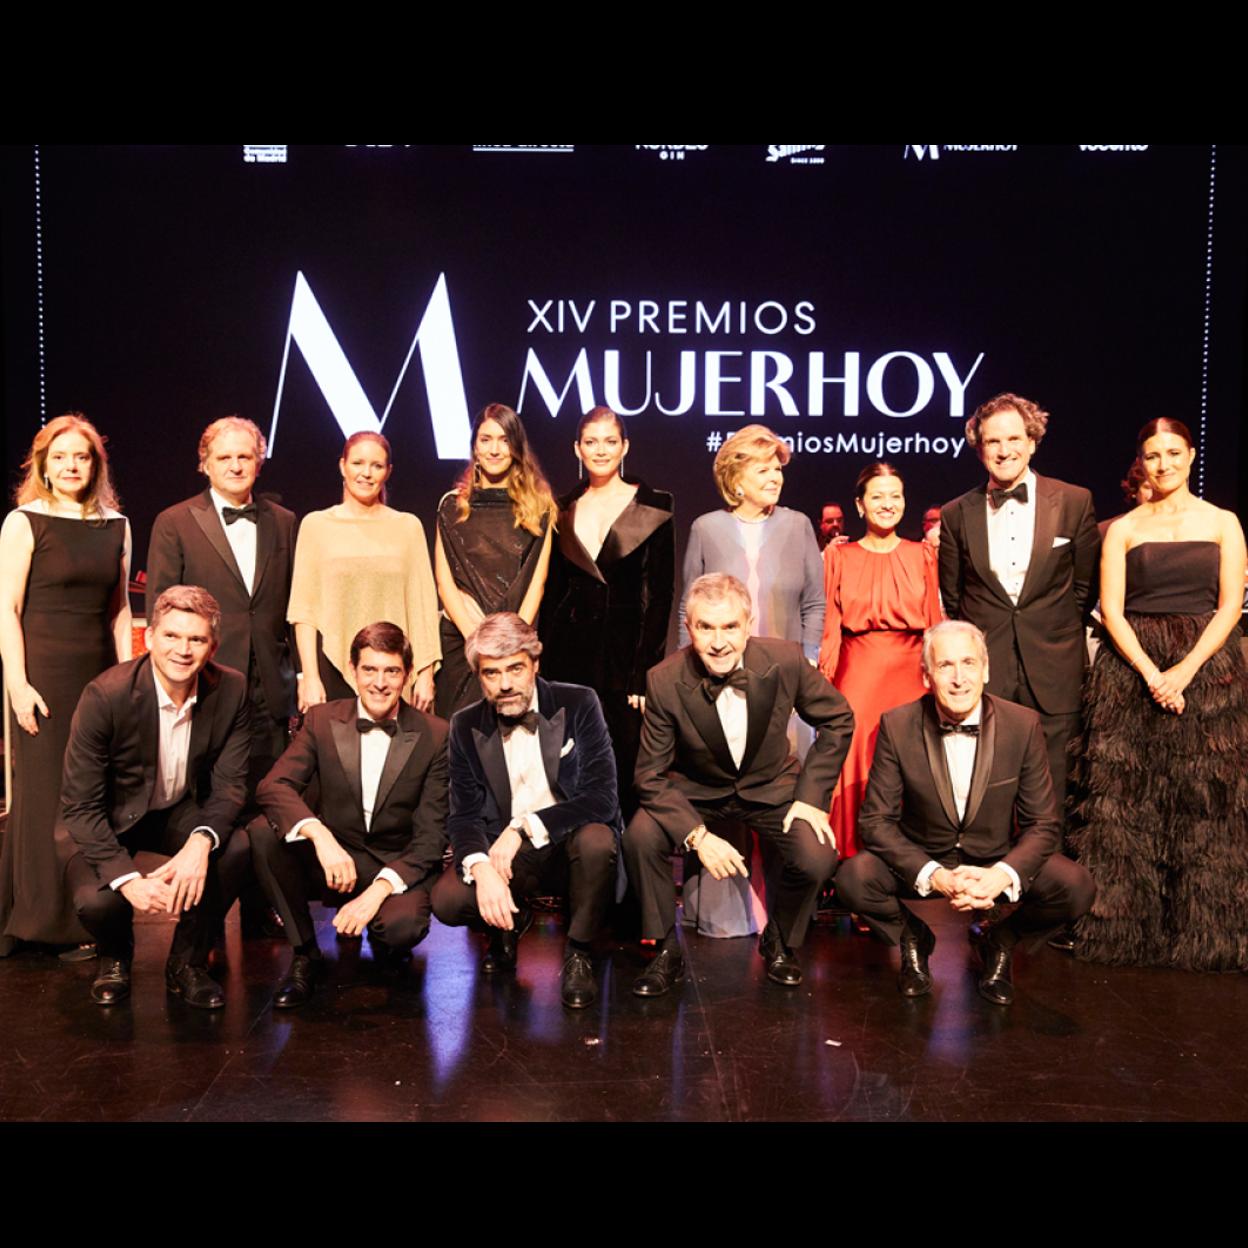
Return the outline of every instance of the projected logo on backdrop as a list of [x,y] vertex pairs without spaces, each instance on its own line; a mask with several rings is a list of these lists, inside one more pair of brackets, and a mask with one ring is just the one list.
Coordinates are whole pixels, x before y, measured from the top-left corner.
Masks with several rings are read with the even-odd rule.
[[[561,368],[550,361],[558,346],[526,348],[516,408],[527,415],[535,408],[556,419],[569,405],[577,416],[602,401],[625,416],[651,411],[674,418],[695,412],[706,419],[859,416],[867,409],[888,418],[905,419],[936,409],[956,419],[966,415],[966,390],[985,356],[981,350],[968,365],[947,352],[888,351],[871,360],[858,350],[796,352],[755,347],[756,336],[813,335],[817,328],[815,302],[667,300],[528,300],[528,338],[591,338],[595,347],[576,344],[572,358],[564,347]],[[438,458],[461,460],[469,457],[470,422],[445,273],[439,275],[384,408],[378,415],[303,273],[296,275],[269,436],[270,452],[275,448],[292,343],[298,348],[343,435],[382,431],[418,347]],[[829,453],[909,453],[957,456],[963,448],[962,438],[847,431],[828,436],[800,429],[792,435],[795,450]],[[723,349],[681,349],[670,352],[596,344],[635,338],[684,337],[727,339]],[[720,434],[713,428],[696,433],[709,441]]]

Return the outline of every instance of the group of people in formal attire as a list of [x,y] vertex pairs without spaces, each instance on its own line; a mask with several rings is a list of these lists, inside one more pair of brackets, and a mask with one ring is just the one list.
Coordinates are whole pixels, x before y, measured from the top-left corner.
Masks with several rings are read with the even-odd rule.
[[[438,505],[432,559],[420,519],[386,505],[391,449],[380,432],[352,435],[341,455],[342,502],[301,518],[255,490],[267,447],[258,427],[234,415],[212,423],[198,444],[207,489],[157,516],[148,549],[146,654],[131,658],[130,527],[119,512],[103,438],[80,413],[57,417],[38,433],[0,539],[0,624],[15,778],[0,868],[0,956],[31,944],[98,961],[92,999],[110,1007],[130,995],[134,912],[176,915],[166,988],[192,1006],[218,1009],[225,997],[209,966],[229,906],[250,892],[275,913],[293,954],[274,1005],[292,1009],[310,1000],[326,975],[310,904],[330,905],[340,936],[368,937],[378,964],[400,970],[436,918],[487,933],[484,973],[511,971],[537,897],[564,897],[569,916],[560,997],[572,1009],[597,999],[593,952],[613,906],[632,890],[647,962],[632,987],[640,997],[664,996],[685,976],[672,858],[683,855],[684,921],[712,934],[756,933],[768,980],[790,988],[803,980],[799,953],[828,882],[864,927],[900,949],[899,991],[910,998],[930,992],[933,932],[912,903],[936,896],[970,917],[983,997],[1002,1006],[1013,1000],[1012,953],[1020,939],[1054,942],[1096,962],[1209,970],[1248,970],[1248,677],[1237,640],[1246,555],[1238,519],[1190,493],[1193,439],[1182,422],[1159,418],[1139,432],[1135,506],[1100,533],[1088,490],[1038,475],[1030,466],[1049,419],[1036,404],[1008,392],[981,404],[966,425],[988,480],[942,507],[930,541],[903,540],[904,478],[884,461],[863,468],[854,495],[863,536],[847,540],[840,507],[820,525],[779,504],[790,448],[767,427],[751,424],[723,442],[713,472],[725,506],[692,522],[677,599],[673,496],[624,474],[629,437],[617,413],[594,407],[575,433],[580,485],[556,500],[513,409],[491,403],[473,421],[471,463]],[[1088,673],[1085,628],[1098,598],[1105,641]],[[674,602],[682,644],[664,656]],[[158,852],[160,865],[141,872],[137,852]]]

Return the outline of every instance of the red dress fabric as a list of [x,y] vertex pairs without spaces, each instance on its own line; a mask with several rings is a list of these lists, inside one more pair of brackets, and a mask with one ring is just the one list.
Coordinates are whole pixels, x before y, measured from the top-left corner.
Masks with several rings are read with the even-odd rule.
[[855,822],[864,797],[882,712],[918,698],[925,692],[920,665],[922,632],[942,619],[934,548],[926,543],[903,540],[891,553],[872,552],[855,542],[827,546],[824,553],[827,604],[819,667],[848,700],[855,715],[855,734],[834,794],[830,819],[841,859],[853,856],[860,848]]

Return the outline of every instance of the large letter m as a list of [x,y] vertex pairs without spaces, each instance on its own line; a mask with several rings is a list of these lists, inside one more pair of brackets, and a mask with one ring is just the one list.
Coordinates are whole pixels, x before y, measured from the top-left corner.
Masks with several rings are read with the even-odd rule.
[[291,344],[297,344],[342,433],[348,437],[355,433],[382,431],[415,351],[419,347],[431,420],[439,459],[469,459],[469,419],[445,276],[440,274],[385,407],[379,418],[302,272],[296,274],[293,298],[278,382],[269,441],[269,455],[273,454]]

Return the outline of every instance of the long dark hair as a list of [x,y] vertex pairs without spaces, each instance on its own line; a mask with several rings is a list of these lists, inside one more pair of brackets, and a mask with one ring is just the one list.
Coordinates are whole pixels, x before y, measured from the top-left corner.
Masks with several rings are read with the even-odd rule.
[[456,484],[457,502],[457,523],[466,520],[471,512],[471,495],[477,474],[475,444],[480,429],[487,420],[493,420],[503,429],[513,459],[506,486],[511,504],[515,526],[539,536],[543,533],[543,520],[549,518],[552,522],[556,514],[556,508],[549,485],[531,448],[519,416],[512,408],[500,403],[492,403],[485,406],[473,420],[470,436],[471,459],[467,468]]

